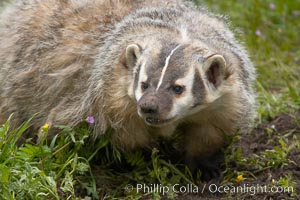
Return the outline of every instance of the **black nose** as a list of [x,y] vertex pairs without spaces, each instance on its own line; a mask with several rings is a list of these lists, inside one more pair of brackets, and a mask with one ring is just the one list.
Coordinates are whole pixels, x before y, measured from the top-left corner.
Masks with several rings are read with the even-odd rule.
[[153,103],[146,103],[144,105],[143,103],[140,107],[141,109],[141,113],[142,112],[145,114],[157,114],[158,112],[158,105]]

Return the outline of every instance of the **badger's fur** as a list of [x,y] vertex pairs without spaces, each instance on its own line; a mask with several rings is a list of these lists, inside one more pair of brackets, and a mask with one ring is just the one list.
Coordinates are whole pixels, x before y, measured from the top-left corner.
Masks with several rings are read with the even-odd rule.
[[95,137],[105,133],[108,128],[113,128],[113,142],[126,151],[138,147],[148,147],[157,136],[170,137],[179,127],[185,139],[182,141],[186,159],[192,163],[194,159],[213,154],[224,145],[224,134],[232,134],[237,131],[246,132],[251,125],[255,115],[255,97],[252,87],[255,76],[255,70],[245,50],[235,39],[224,18],[210,13],[203,9],[197,8],[188,3],[177,0],[160,1],[100,0],[83,1],[75,0],[18,0],[12,5],[8,6],[1,15],[0,40],[0,123],[4,122],[13,112],[13,124],[16,126],[38,113],[33,122],[33,130],[37,130],[46,123],[51,125],[64,124],[74,126],[88,116],[92,116],[96,119],[92,130]]

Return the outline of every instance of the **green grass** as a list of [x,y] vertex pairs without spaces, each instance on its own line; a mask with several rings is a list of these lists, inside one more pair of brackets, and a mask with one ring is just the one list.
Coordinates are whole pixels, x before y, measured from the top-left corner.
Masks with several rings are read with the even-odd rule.
[[[30,124],[30,120],[26,122],[20,127],[14,130],[10,130],[10,119],[0,128],[0,199],[60,199],[60,194],[64,194],[67,200],[75,198],[75,193],[74,186],[77,178],[90,172],[90,167],[87,159],[79,156],[78,153],[83,147],[84,141],[87,137],[87,130],[81,129],[79,134],[73,130],[66,128],[62,129],[61,135],[54,138],[49,144],[46,138],[42,138],[42,141],[39,145],[33,144],[29,141],[18,147],[17,142],[21,135],[26,131]],[[91,179],[89,183],[91,191],[90,192],[92,196],[97,197],[95,186],[92,188],[94,181],[90,174]],[[44,129],[41,134],[46,136],[48,130]]]
[[[21,146],[17,146],[16,143],[21,134],[29,127],[30,120],[15,130],[10,130],[10,120],[0,128],[0,199],[81,199],[82,195],[81,191],[85,191],[84,195],[96,199],[111,199],[115,198],[132,199],[138,199],[144,196],[154,199],[160,199],[160,193],[135,193],[136,189],[124,190],[130,184],[133,188],[138,183],[158,183],[168,187],[177,183],[184,185],[192,182],[198,184],[197,179],[194,181],[189,171],[180,161],[171,163],[166,157],[169,153],[167,149],[160,150],[156,149],[149,153],[138,151],[127,153],[123,153],[109,142],[110,133],[97,140],[93,146],[88,138],[89,132],[86,122],[73,129],[65,126],[59,126],[61,132],[51,141],[46,140],[47,128],[42,130],[39,135],[41,141],[38,145],[34,144],[29,140]],[[256,86],[258,94],[258,110],[259,116],[258,123],[271,119],[280,113],[287,112],[292,114],[300,104],[300,39],[299,35],[300,25],[300,3],[296,1],[285,1],[281,0],[273,1],[252,0],[248,1],[230,0],[226,1],[208,0],[197,0],[197,4],[206,6],[213,12],[224,14],[230,17],[232,27],[238,34],[238,38],[244,42],[257,69],[258,79]],[[242,166],[251,165],[254,171],[263,171],[270,169],[279,169],[292,164],[287,156],[293,150],[300,151],[299,138],[295,136],[292,141],[286,138],[286,134],[279,134],[271,130],[266,130],[272,140],[277,142],[273,149],[264,151],[245,157],[240,149],[233,146],[240,140],[239,136],[232,138],[231,145],[227,150],[226,163],[227,167],[222,184],[226,185],[235,184],[237,175],[242,175],[246,180],[255,179],[253,171],[237,171],[229,165],[233,161]],[[292,186],[296,184],[290,173],[273,182],[283,186]],[[172,198],[178,195],[170,192],[167,197]],[[270,3],[274,3],[275,8],[270,8]]]
[[[0,171],[0,199],[79,199],[77,190],[86,190],[87,195],[96,199],[107,197],[126,196],[129,198],[137,198],[140,194],[132,193],[132,191],[124,191],[125,186],[129,184],[134,185],[141,182],[150,183],[158,183],[168,186],[178,183],[192,183],[193,180],[188,170],[182,165],[176,166],[161,158],[161,154],[155,147],[148,159],[141,151],[130,152],[125,154],[109,143],[110,137],[109,133],[99,138],[92,146],[88,138],[89,132],[87,126],[87,122],[83,121],[77,128],[72,129],[65,126],[56,126],[62,130],[54,138],[51,142],[46,139],[48,128],[43,128],[39,134],[42,138],[39,144],[31,144],[31,142],[27,142],[21,146],[17,146],[17,141],[30,124],[30,120],[17,129],[10,131],[10,119],[0,129]],[[96,178],[91,171],[91,167],[89,163],[98,163]],[[106,182],[107,186],[96,189],[96,180]],[[150,194],[145,194],[154,198],[159,197],[159,194]],[[169,197],[174,196],[176,194],[168,193]]]

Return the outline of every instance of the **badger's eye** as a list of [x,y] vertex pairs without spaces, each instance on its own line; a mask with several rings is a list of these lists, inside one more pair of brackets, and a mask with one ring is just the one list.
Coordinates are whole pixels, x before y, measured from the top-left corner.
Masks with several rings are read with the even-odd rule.
[[184,87],[182,86],[176,85],[172,87],[172,90],[174,93],[179,95],[183,93],[184,89]]
[[148,83],[145,82],[141,82],[141,87],[143,91],[145,90],[149,87]]

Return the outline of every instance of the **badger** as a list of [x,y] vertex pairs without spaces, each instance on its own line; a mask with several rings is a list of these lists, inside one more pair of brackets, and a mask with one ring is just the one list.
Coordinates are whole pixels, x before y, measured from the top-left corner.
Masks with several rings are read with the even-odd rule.
[[3,123],[13,112],[12,125],[16,127],[37,113],[39,113],[32,121],[32,131],[23,137],[29,137],[47,122],[52,127],[59,124],[75,126],[88,116],[93,116],[95,120],[91,137],[96,138],[104,134],[109,128],[113,130],[111,142],[126,152],[138,148],[151,148],[152,142],[162,138],[171,138],[178,130],[183,137],[181,142],[184,159],[192,171],[200,169],[211,178],[218,176],[215,157],[224,145],[226,136],[238,132],[242,134],[250,130],[255,118],[255,93],[253,87],[255,79],[255,69],[244,47],[236,40],[233,32],[229,29],[228,20],[224,16],[213,14],[188,2],[177,0],[160,1],[100,0],[85,1],[73,0],[17,0],[5,8],[0,17],[0,123]]

